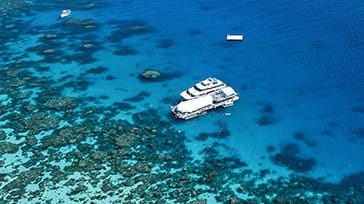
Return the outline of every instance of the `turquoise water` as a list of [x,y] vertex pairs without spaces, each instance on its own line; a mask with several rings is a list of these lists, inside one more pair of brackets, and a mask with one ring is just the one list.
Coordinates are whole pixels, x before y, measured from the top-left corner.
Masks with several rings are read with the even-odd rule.
[[[364,99],[363,95],[364,83],[363,59],[364,53],[364,4],[359,1],[340,2],[282,1],[278,2],[232,1],[225,3],[218,1],[67,1],[37,1],[3,0],[0,4],[0,103],[0,201],[6,203],[92,203],[142,203],[151,202],[172,203],[222,203],[226,202],[271,203],[363,203],[364,163]],[[206,115],[186,121],[176,120],[170,112],[170,106],[179,102],[181,91],[210,76],[219,78],[235,89],[241,98],[232,107],[210,111]],[[146,81],[140,76],[146,69],[160,72],[160,78]],[[228,33],[244,34],[244,40],[240,42],[226,42],[225,38]],[[59,13],[66,8],[73,9],[70,16],[60,19]]]

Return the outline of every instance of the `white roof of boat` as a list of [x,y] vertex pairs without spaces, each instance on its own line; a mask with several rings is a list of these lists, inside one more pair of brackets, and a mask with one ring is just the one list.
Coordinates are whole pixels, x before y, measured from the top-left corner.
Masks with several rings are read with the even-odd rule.
[[225,92],[223,93],[228,96],[237,94],[233,88],[228,86],[229,87],[225,87],[219,90],[223,91],[221,92]]
[[213,99],[211,95],[208,95],[194,99],[186,101],[183,101],[177,105],[177,110],[184,113],[187,112],[192,112],[196,110],[206,106],[213,103]]
[[217,86],[222,84],[224,83],[216,78],[210,77],[196,84],[196,87],[201,90],[208,89],[208,88]]

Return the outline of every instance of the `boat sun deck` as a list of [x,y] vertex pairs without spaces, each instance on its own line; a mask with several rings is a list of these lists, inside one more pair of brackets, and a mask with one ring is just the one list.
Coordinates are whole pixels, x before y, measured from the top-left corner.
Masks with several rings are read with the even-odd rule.
[[210,77],[206,79],[202,81],[201,81],[188,89],[183,91],[180,95],[184,100],[188,100],[202,96],[217,90],[221,88],[226,86],[226,84],[219,80],[215,78]]

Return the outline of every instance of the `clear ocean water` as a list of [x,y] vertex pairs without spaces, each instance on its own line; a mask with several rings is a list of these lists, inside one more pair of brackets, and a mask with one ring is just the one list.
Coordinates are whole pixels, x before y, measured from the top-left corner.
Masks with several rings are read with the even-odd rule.
[[[172,1],[119,0],[43,1],[1,0],[0,6],[0,203],[254,203],[364,203],[364,1],[286,1],[268,2],[246,1]],[[169,107],[180,102],[179,92],[208,77],[217,77],[238,91],[240,98],[232,107],[210,111],[205,115],[189,120],[179,120],[173,117]],[[227,34],[243,34],[244,41],[230,42],[225,40]],[[152,70],[161,74],[155,79],[146,79],[141,74],[147,70]],[[64,18],[58,17],[63,9],[72,9],[71,15]]]

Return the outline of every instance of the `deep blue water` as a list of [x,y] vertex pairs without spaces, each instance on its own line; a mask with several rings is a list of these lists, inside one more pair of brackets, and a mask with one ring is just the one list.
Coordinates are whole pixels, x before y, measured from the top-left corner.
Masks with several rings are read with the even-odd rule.
[[[239,199],[257,199],[259,203],[302,196],[310,202],[325,203],[325,195],[335,194],[340,201],[347,201],[352,194],[341,190],[351,187],[355,193],[354,201],[360,203],[363,199],[364,148],[364,37],[364,3],[360,1],[335,2],[331,1],[291,1],[265,2],[232,0],[228,2],[216,1],[97,1],[93,2],[7,1],[1,3],[0,26],[2,30],[0,37],[1,68],[0,107],[1,143],[0,184],[3,194],[1,201],[28,201],[100,202],[145,201],[185,202],[201,199],[212,203],[231,200],[233,196]],[[212,111],[201,117],[186,121],[175,120],[168,108],[178,102],[181,91],[210,76],[217,77],[231,86],[239,93],[240,99],[233,107]],[[276,192],[267,190],[260,194],[247,190],[245,185],[271,184],[272,180],[284,181],[291,183],[301,182],[313,187],[300,189],[292,195],[281,194],[287,184],[279,184]],[[162,189],[149,198],[125,183],[136,178],[127,176],[127,167],[136,169],[139,176],[152,175],[144,180],[148,192],[154,192],[152,186]],[[182,175],[189,177],[191,181],[179,187],[187,189],[203,188],[202,193],[178,195],[171,193],[175,188],[167,183]],[[164,143],[147,137],[145,132],[136,134],[135,140],[122,133],[128,126],[148,130],[152,127],[162,142],[167,134],[171,139]],[[144,81],[138,75],[148,68],[160,71],[162,80]],[[179,151],[173,157],[184,157],[172,163],[157,161],[152,155],[162,155],[169,151]],[[77,104],[58,107],[49,106],[51,99],[70,96]],[[128,145],[132,153],[121,156],[113,151],[126,148],[116,141],[137,141]],[[106,187],[102,188],[103,196],[99,197],[101,187],[94,183],[107,180],[117,193],[109,195]],[[240,42],[226,42],[225,38],[228,33],[244,34],[244,40]],[[200,170],[177,175],[178,169],[197,168],[191,164],[199,164]],[[72,15],[63,19],[58,18],[60,11],[67,8],[72,9]],[[56,125],[44,124],[42,113],[46,119],[57,117]],[[169,177],[157,176],[159,183],[150,178],[161,172],[170,172]],[[137,169],[138,162],[149,165],[150,171]],[[46,176],[57,177],[52,184],[46,184]],[[100,164],[105,168],[88,167],[88,163]],[[213,181],[194,179],[201,174]],[[70,134],[60,131],[66,127],[72,129]],[[87,179],[84,185],[79,185],[82,175]],[[23,177],[30,169],[35,176]],[[233,158],[235,166],[222,158]],[[75,130],[78,126],[84,127],[86,133]],[[18,190],[11,194],[9,190],[15,185]],[[107,161],[101,160],[96,155],[102,154]],[[92,127],[99,128],[101,132],[93,131]],[[77,182],[66,182],[73,177]],[[124,128],[112,131],[118,125]],[[51,196],[57,194],[61,197],[56,199]],[[44,173],[32,171],[38,168]],[[19,183],[14,184],[12,178]]]

